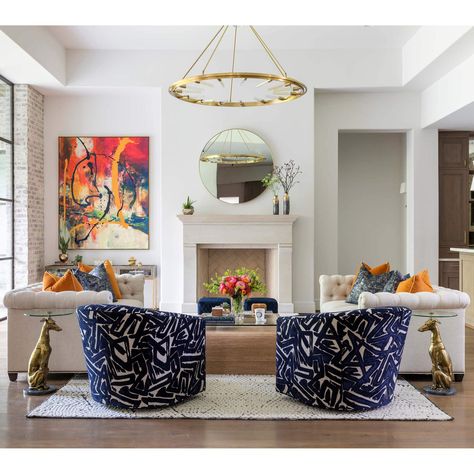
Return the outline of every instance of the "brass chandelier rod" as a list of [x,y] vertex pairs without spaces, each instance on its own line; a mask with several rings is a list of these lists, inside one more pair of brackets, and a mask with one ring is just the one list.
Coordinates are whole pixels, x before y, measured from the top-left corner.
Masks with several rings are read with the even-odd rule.
[[[227,31],[228,27],[228,25],[227,25],[224,30],[212,52],[207,62],[202,71],[202,74],[205,74],[205,72],[216,51],[220,44]],[[214,37],[213,40],[211,42],[214,40]]]
[[[234,26],[234,39],[233,48],[232,67],[232,71],[231,69],[232,74],[234,73],[235,69],[235,56],[236,52],[237,34],[237,26]],[[232,102],[233,83],[234,79],[232,76],[230,83],[230,90],[229,101]]]
[[[202,71],[204,75],[220,44],[228,29],[228,26],[222,25],[215,34],[194,62],[184,74],[183,79],[187,77],[190,72],[203,56],[219,35],[222,31],[222,33],[213,50]],[[252,25],[249,25],[249,27],[266,52],[270,59],[278,70],[283,76],[287,77],[287,74],[273,53],[260,35]],[[235,58],[237,38],[237,26],[234,26],[233,58],[232,59],[232,74],[235,70]],[[231,79],[231,89],[232,87],[232,81]]]
[[222,25],[214,36],[203,50],[201,53],[191,66],[186,72],[183,77],[183,79],[186,78],[186,77],[196,64],[201,58],[205,53],[209,47],[214,41],[216,37],[217,37],[224,27],[224,25]]
[[252,25],[249,25],[249,26],[251,30],[259,41],[269,56],[272,61],[279,71],[283,76],[287,77],[287,73],[286,72],[281,65],[272,52],[263,39]]

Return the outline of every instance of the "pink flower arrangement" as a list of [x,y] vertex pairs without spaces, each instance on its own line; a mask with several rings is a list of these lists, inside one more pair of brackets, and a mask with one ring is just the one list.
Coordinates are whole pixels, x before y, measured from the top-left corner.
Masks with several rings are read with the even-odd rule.
[[239,296],[246,296],[250,295],[252,290],[250,286],[250,278],[246,275],[241,276],[238,275],[234,276],[225,276],[219,286],[219,292],[223,295],[231,297]]
[[262,293],[266,291],[265,286],[258,275],[257,270],[253,270],[244,268],[240,268],[233,271],[228,270],[220,277],[212,278],[210,282],[204,285],[209,292],[215,294],[219,293],[225,296],[232,298],[241,299],[249,296],[254,291]]

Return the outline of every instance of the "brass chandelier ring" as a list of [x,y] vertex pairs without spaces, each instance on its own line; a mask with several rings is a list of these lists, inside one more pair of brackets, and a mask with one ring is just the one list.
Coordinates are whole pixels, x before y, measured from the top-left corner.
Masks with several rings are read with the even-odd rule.
[[[263,73],[243,72],[230,72],[226,73],[212,73],[186,77],[171,84],[169,88],[169,93],[178,99],[188,102],[202,105],[231,107],[262,106],[288,102],[297,99],[306,93],[307,89],[305,85],[297,80],[286,76]],[[290,88],[290,92],[279,94],[274,98],[264,99],[256,99],[252,101],[238,101],[195,98],[190,95],[193,91],[187,91],[187,86],[191,84],[199,85],[208,81],[212,81],[217,80],[223,84],[224,79],[232,82],[235,78],[244,80],[251,79],[259,79],[269,84],[273,82],[276,86],[271,89],[277,89],[279,83],[281,87]]]
[[224,164],[252,164],[261,162],[265,160],[265,158],[263,155],[248,153],[243,154],[233,153],[217,153],[213,154],[204,154],[200,157],[200,161],[204,162]]

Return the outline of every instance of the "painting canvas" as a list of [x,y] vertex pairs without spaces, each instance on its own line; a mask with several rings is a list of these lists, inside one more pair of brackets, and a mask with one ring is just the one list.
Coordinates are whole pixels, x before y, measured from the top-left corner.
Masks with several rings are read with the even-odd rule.
[[59,234],[69,241],[69,249],[149,249],[149,137],[77,137],[59,137]]

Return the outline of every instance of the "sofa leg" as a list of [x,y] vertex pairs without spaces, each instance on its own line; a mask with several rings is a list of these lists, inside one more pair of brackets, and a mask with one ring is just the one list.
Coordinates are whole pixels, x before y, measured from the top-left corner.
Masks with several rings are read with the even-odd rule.
[[8,376],[10,381],[13,382],[15,382],[17,380],[18,374],[19,373],[13,372],[8,372]]
[[464,377],[464,373],[456,373],[455,372],[454,377],[455,382],[462,382],[462,381]]

